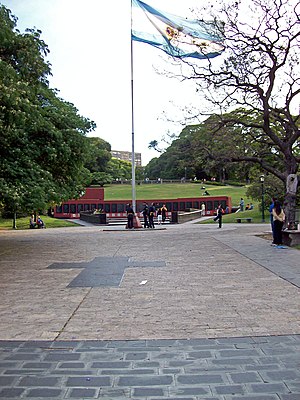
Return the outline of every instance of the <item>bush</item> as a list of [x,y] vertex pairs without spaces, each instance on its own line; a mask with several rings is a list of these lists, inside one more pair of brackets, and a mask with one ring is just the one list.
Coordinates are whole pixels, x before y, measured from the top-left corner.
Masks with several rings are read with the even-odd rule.
[[245,186],[245,184],[240,182],[232,181],[228,181],[230,180],[226,181],[225,180],[225,184],[230,186],[234,186],[241,187]]

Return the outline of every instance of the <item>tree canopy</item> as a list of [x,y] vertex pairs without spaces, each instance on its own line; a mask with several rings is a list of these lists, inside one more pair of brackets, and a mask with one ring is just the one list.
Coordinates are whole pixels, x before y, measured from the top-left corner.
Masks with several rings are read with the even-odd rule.
[[[299,70],[296,66],[299,62],[299,47],[300,41],[299,18],[300,12],[299,3],[293,0],[256,0],[252,1],[235,2],[231,5],[225,4],[221,10],[225,19],[226,51],[220,66],[212,62],[194,71],[194,77],[205,86],[208,100],[225,113],[220,116],[220,127],[241,127],[244,134],[250,136],[250,148],[254,150],[250,153],[238,154],[232,154],[229,160],[237,162],[244,161],[259,164],[264,171],[269,172],[287,184],[289,177],[292,176],[297,179],[300,159],[299,148],[300,131],[299,126],[299,113],[300,81]],[[293,224],[295,220],[295,210],[296,198],[295,193],[290,192],[287,185],[285,200],[285,206],[288,222]],[[234,108],[238,109],[233,119],[227,116],[226,111]],[[245,20],[245,8],[248,14]]]
[[244,155],[248,150],[248,145],[241,133],[240,129],[219,128],[219,115],[213,115],[201,124],[193,125],[189,125],[184,128],[177,139],[172,142],[172,143],[161,156],[150,161],[146,168],[146,174],[152,178],[159,177],[166,179],[179,179],[183,177],[190,179],[196,177],[199,179],[207,179],[214,177],[221,181],[225,179],[228,180],[244,182],[249,180],[251,167],[248,163],[243,162],[236,164],[228,160],[233,154]]
[[[199,115],[214,115],[219,117],[214,123],[210,143],[226,133],[228,139],[227,143],[234,142],[236,147],[221,147],[218,154],[210,153],[211,159],[215,158],[220,162],[255,163],[264,171],[273,175],[284,183],[287,188],[285,196],[285,210],[287,214],[287,220],[292,226],[295,220],[295,211],[296,197],[294,189],[290,191],[288,183],[292,178],[297,184],[300,158],[299,149],[300,128],[299,105],[300,94],[299,57],[300,34],[299,25],[300,8],[297,0],[246,0],[242,1],[223,1],[213,17],[222,17],[225,23],[225,43],[226,49],[220,57],[200,63],[185,61],[179,73],[182,77],[196,82],[198,92],[206,102],[208,108],[199,110]],[[225,144],[224,139],[220,143]]]
[[89,146],[89,152],[86,159],[85,166],[91,173],[96,172],[105,172],[108,164],[111,159],[111,145],[104,140],[98,137],[89,137],[87,139]]
[[16,29],[17,20],[6,7],[0,5],[0,144],[0,204],[9,209],[28,210],[43,209],[51,202],[56,202],[76,196],[85,185],[88,179],[89,174],[84,165],[88,152],[88,147],[84,136],[95,128],[95,124],[88,119],[80,116],[74,105],[60,98],[57,91],[49,87],[48,78],[51,73],[50,64],[44,60],[50,50],[41,38],[41,31],[34,29],[29,29],[23,34]]

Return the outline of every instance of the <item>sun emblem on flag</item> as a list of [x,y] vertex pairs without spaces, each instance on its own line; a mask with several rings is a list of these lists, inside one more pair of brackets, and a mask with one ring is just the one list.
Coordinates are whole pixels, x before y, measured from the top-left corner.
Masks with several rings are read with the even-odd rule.
[[206,41],[202,39],[195,38],[190,35],[183,32],[183,28],[178,27],[180,28],[177,29],[170,26],[167,26],[165,29],[167,39],[172,43],[178,45],[180,42],[182,45],[195,46],[200,49],[204,49],[209,46],[210,41]]
[[178,39],[179,35],[179,30],[173,28],[169,26],[167,26],[166,29],[166,35],[169,40],[176,39]]

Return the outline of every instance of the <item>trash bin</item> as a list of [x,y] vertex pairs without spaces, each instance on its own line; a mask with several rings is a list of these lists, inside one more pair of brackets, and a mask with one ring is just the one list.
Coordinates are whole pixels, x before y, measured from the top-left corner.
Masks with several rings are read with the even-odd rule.
[[99,223],[102,224],[107,224],[106,214],[105,213],[101,213],[99,216]]
[[176,211],[172,211],[171,214],[171,223],[178,223],[178,212]]

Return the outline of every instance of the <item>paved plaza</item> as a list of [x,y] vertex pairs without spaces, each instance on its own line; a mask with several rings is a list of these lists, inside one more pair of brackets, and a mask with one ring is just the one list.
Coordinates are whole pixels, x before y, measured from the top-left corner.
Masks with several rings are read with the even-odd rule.
[[97,227],[82,227],[20,231],[0,231],[0,322],[0,399],[108,399],[171,400],[300,400],[300,251],[290,248],[278,249],[259,236],[271,230],[268,224],[224,224],[222,229],[218,229],[217,224],[204,225],[188,223],[179,225],[169,225],[164,229],[130,231]]

